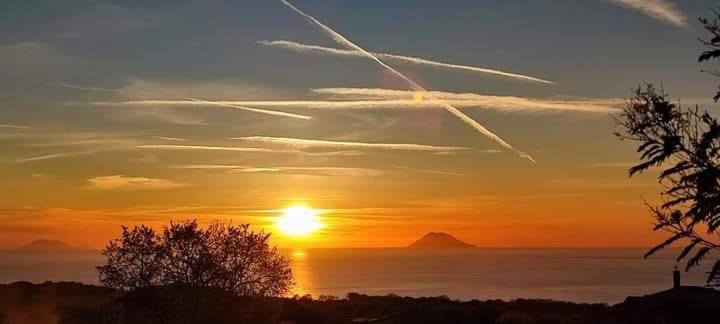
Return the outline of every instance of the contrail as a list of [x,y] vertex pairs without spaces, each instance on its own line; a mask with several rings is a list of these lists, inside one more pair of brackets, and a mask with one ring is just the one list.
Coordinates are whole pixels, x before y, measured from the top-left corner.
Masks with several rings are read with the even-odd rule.
[[0,124],[0,128],[15,129],[28,129],[31,127],[27,126],[20,125],[4,124]]
[[[460,70],[478,73],[488,74],[526,81],[548,84],[556,84],[554,82],[526,75],[512,73],[491,69],[479,67],[455,64],[440,62],[421,58],[399,55],[383,53],[371,52],[375,57],[407,63],[456,70]],[[330,55],[352,57],[367,57],[358,51],[331,48],[314,45],[303,44],[295,42],[283,40],[276,41],[259,41],[258,44],[270,47],[277,47],[301,53],[324,54]]]
[[[428,109],[444,107],[438,100],[462,108],[478,108],[506,112],[521,112],[530,113],[553,112],[598,113],[617,113],[624,104],[623,99],[563,99],[555,100],[506,96],[493,96],[470,93],[454,93],[431,91],[421,94],[420,100],[413,99],[418,92],[384,89],[339,88],[312,89],[315,94],[329,95],[343,100],[297,100],[207,101],[199,102],[188,100],[147,100],[112,102],[65,103],[74,105],[81,104],[96,106],[153,106],[157,105],[174,106],[215,105],[220,104],[224,105],[278,108],[282,107],[289,108],[331,110],[395,109]],[[436,100],[426,99],[428,95]]]
[[54,82],[46,82],[47,85],[49,85],[66,88],[80,90],[88,91],[105,92],[122,92],[122,89],[101,88],[97,87],[88,87],[75,85],[66,83]]
[[250,168],[250,166],[238,165],[223,165],[203,164],[193,164],[189,165],[178,165],[172,166],[172,168],[183,169],[188,169],[209,170],[228,170],[241,169]]
[[269,153],[278,152],[275,150],[259,148],[237,147],[211,146],[187,145],[140,145],[135,148],[142,149],[169,150],[191,150],[214,151],[229,151],[236,152],[259,153]]
[[278,111],[263,109],[254,108],[248,107],[209,101],[198,99],[190,98],[186,98],[186,100],[189,100],[217,106],[237,109],[247,111],[264,114],[278,116],[307,120],[311,119],[314,117],[303,115],[290,113]]
[[[304,115],[290,113],[272,110],[254,108],[242,106],[227,104],[199,99],[193,98],[184,98],[186,100],[217,106],[236,109],[246,111],[263,114],[277,116],[308,120],[313,117]],[[113,89],[93,87],[88,87],[65,83],[47,82],[46,84],[65,88],[88,91],[103,92],[110,92],[123,93],[125,89]]]
[[215,170],[228,171],[234,173],[265,173],[288,172],[302,172],[310,174],[329,175],[334,175],[365,176],[378,175],[383,172],[381,170],[364,168],[340,167],[328,167],[324,166],[316,167],[298,167],[276,166],[266,166],[262,167],[238,165],[182,165],[172,166],[172,168],[180,169],[201,170]]
[[86,189],[101,190],[147,190],[170,189],[188,186],[188,184],[179,183],[166,179],[139,177],[130,177],[123,175],[114,175],[108,176],[94,177],[86,180],[91,184]]
[[368,88],[319,88],[311,89],[313,93],[332,96],[333,99],[365,100],[393,100],[413,98],[413,102],[420,104],[426,102],[422,97],[428,95],[434,98],[439,99],[458,107],[480,107],[502,111],[518,111],[522,110],[539,112],[548,110],[585,112],[596,113],[611,113],[616,112],[625,105],[625,100],[616,98],[603,99],[579,98],[541,99],[522,97],[488,95],[473,93],[457,93],[437,91],[430,91],[420,94],[412,91],[388,89]]
[[443,152],[465,150],[469,148],[463,147],[452,147],[436,146],[417,144],[374,143],[356,142],[309,139],[290,138],[282,137],[254,136],[246,137],[230,138],[236,140],[241,140],[262,143],[281,144],[300,147],[313,147],[336,148],[353,148],[376,149],[398,150],[415,151],[425,151]]
[[437,170],[425,169],[408,167],[398,166],[394,166],[394,168],[425,173],[441,175],[460,176],[464,176],[466,175],[460,173],[454,172]]
[[[408,83],[413,90],[421,92],[428,92],[421,85],[385,63],[376,56],[357,45],[332,29],[311,16],[305,13],[285,0],[279,0],[284,4],[294,11],[302,16],[317,26],[339,44],[359,52],[371,59],[391,73]],[[526,158],[534,163],[536,162],[531,156],[515,148],[498,136],[453,106],[443,102],[439,102],[445,109],[475,129],[482,134],[497,142],[502,146],[517,153],[521,157]]]
[[97,153],[102,151],[94,150],[89,151],[66,152],[50,154],[46,155],[32,157],[20,159],[13,161],[17,164],[21,164],[30,162],[41,161],[56,159],[60,158],[77,156],[84,155],[88,155]]
[[[328,152],[307,152],[300,150],[245,147],[215,146],[189,145],[139,145],[134,147],[140,149],[178,151],[214,151],[256,153],[273,153],[296,154],[303,154],[315,156],[353,156],[364,155],[363,152],[346,150],[342,151]],[[322,141],[323,143],[319,143],[315,140],[300,140],[306,143],[300,143],[296,141],[292,143],[283,142],[276,138],[266,138],[265,143],[277,143],[302,147],[347,148],[366,148],[385,149],[427,151],[438,153],[444,153],[452,151],[466,150],[468,148],[460,147],[440,147],[424,145],[410,144],[399,144],[399,146],[390,147],[386,145],[365,143],[363,147],[354,144],[363,144],[363,143]],[[63,156],[53,156],[28,159],[15,162],[27,162],[37,160],[61,157]],[[257,137],[249,138],[234,138],[237,139],[246,139],[261,142],[261,137]],[[283,139],[286,140],[298,140],[296,139]]]
[[167,141],[182,142],[188,141],[187,139],[175,137],[159,136],[151,136],[151,138],[159,140]]

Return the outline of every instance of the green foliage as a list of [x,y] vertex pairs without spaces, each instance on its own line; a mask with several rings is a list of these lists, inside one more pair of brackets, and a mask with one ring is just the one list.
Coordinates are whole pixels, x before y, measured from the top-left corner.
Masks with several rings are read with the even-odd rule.
[[286,293],[292,284],[292,276],[288,260],[280,254],[275,247],[270,247],[268,243],[270,235],[262,232],[257,233],[250,230],[248,225],[237,226],[220,223],[214,223],[202,230],[194,220],[180,223],[172,223],[164,228],[160,235],[152,229],[142,225],[129,229],[123,226],[121,238],[113,240],[107,245],[102,254],[106,257],[106,264],[97,268],[99,272],[99,279],[103,286],[125,290],[159,286],[196,287],[213,287],[242,296],[277,296]]

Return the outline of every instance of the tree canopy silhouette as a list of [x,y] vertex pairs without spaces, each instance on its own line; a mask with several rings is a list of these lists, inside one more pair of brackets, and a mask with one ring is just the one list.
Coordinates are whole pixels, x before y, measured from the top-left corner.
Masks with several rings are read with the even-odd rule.
[[[705,30],[711,34],[711,37],[706,39],[699,39],[706,46],[707,50],[700,55],[698,59],[699,62],[703,62],[720,59],[720,12],[714,11],[715,18],[712,19],[704,18],[699,19]],[[717,102],[720,98],[720,89],[713,98]],[[720,71],[707,71],[716,76],[720,76]]]
[[[649,206],[657,222],[654,229],[668,232],[671,237],[647,252],[646,257],[676,242],[688,243],[677,258],[678,262],[686,259],[686,271],[696,266],[714,250],[720,250],[720,126],[716,118],[712,117],[708,112],[697,109],[684,109],[670,102],[664,91],[657,91],[651,84],[643,88],[638,88],[617,120],[624,132],[615,134],[621,139],[639,142],[637,151],[640,155],[640,163],[628,170],[631,176],[644,172],[654,167],[663,169],[658,178],[666,187],[663,193],[663,203],[658,206]],[[720,285],[720,261],[717,261],[709,274],[707,281],[710,285]]]
[[195,220],[172,224],[163,228],[162,233],[158,233],[152,228],[142,225],[129,229],[123,226],[121,238],[111,240],[102,253],[106,258],[106,264],[98,267],[100,284],[108,287],[126,290],[157,286],[206,287],[219,288],[240,296],[277,296],[287,292],[292,284],[292,276],[288,259],[279,254],[276,247],[270,247],[268,241],[270,234],[251,231],[246,223],[238,226],[216,222],[204,229],[200,228]]

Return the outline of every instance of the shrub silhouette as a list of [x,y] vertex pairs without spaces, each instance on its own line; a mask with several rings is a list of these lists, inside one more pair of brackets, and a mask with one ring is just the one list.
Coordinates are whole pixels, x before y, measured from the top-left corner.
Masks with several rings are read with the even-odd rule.
[[99,281],[103,286],[124,290],[133,290],[150,287],[215,288],[240,296],[278,296],[288,292],[292,284],[292,276],[288,259],[279,254],[276,247],[270,247],[268,241],[270,234],[251,231],[246,223],[238,226],[216,222],[202,230],[195,220],[166,225],[160,234],[150,227],[142,225],[129,229],[123,226],[121,237],[109,242],[102,253],[106,258],[106,264],[98,267]]

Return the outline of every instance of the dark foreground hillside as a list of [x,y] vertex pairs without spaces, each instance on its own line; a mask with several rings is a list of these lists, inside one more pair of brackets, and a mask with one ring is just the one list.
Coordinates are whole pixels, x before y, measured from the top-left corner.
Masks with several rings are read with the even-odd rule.
[[160,324],[181,323],[304,323],[312,324],[333,323],[481,323],[519,323],[547,324],[598,323],[608,324],[619,323],[713,323],[711,311],[720,307],[717,299],[703,299],[699,301],[685,298],[680,300],[682,305],[674,305],[673,299],[665,298],[667,294],[646,299],[638,298],[617,306],[581,304],[541,300],[491,301],[474,301],[460,302],[441,297],[431,298],[414,298],[391,296],[369,296],[351,293],[345,298],[321,297],[319,301],[308,298],[244,298],[209,289],[171,288],[144,289],[125,294],[111,289],[74,283],[48,283],[37,285],[26,283],[16,283],[8,285],[0,285],[0,324],[70,323],[77,324],[156,323]]

